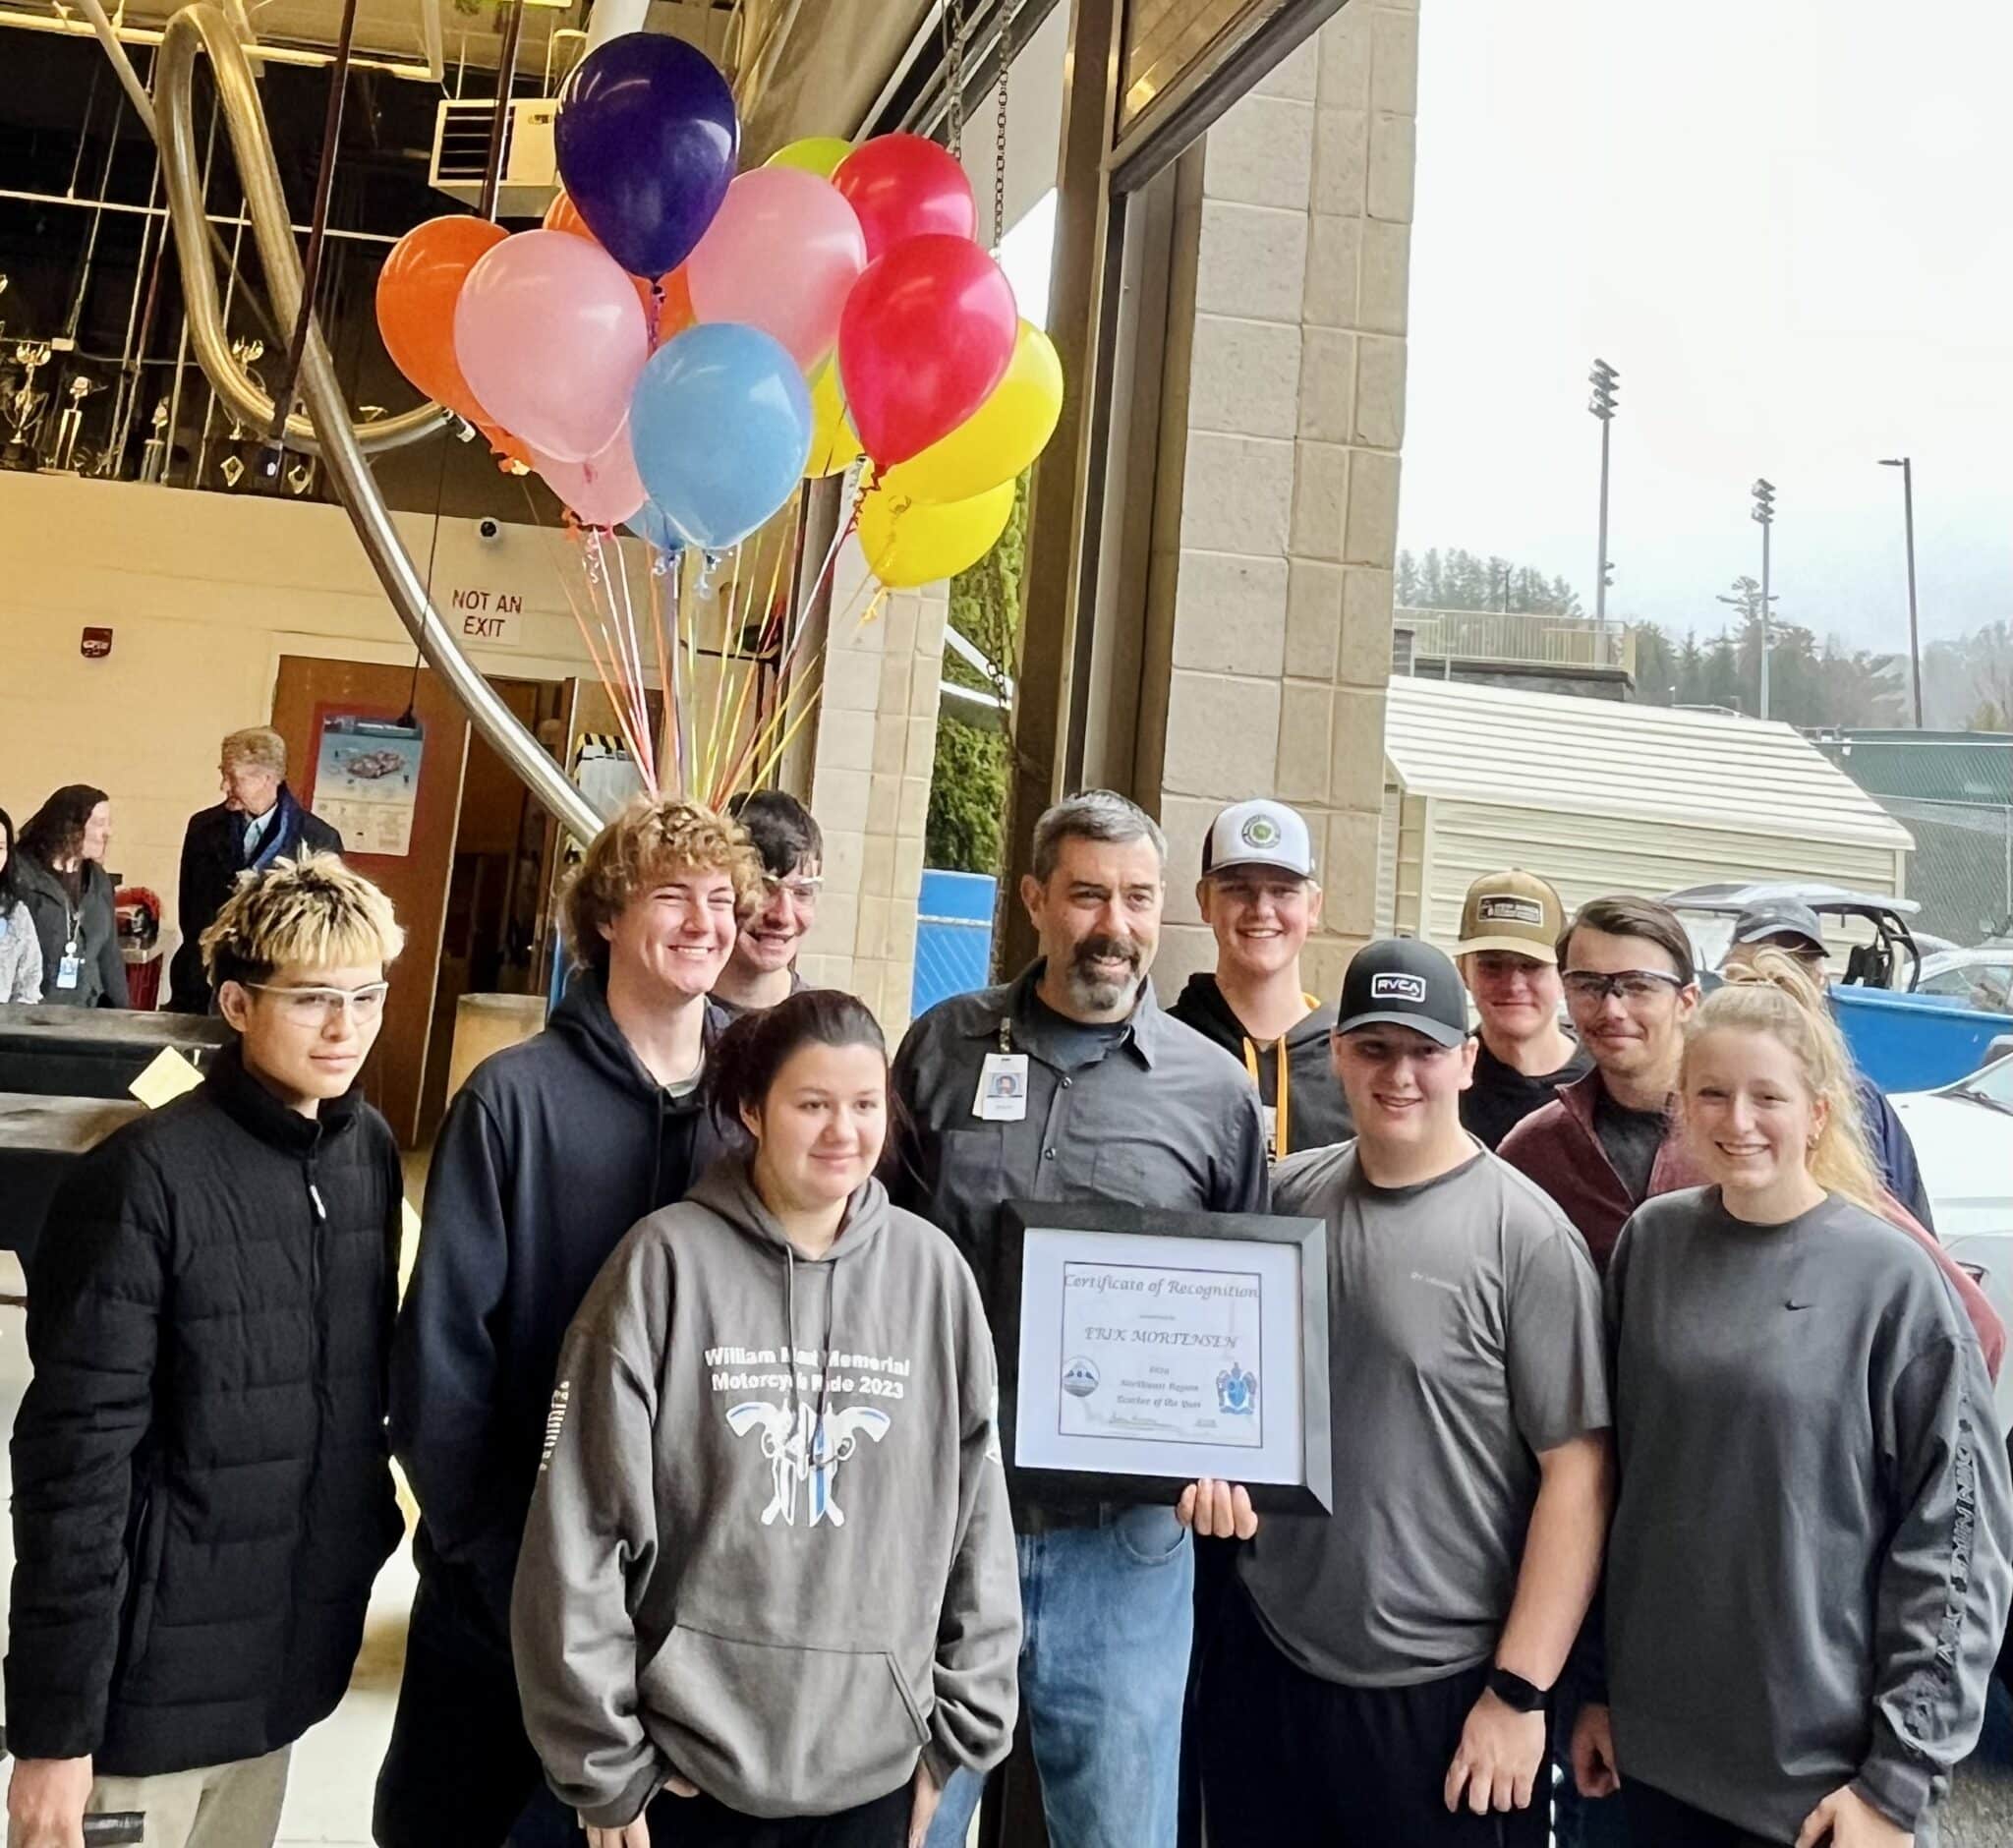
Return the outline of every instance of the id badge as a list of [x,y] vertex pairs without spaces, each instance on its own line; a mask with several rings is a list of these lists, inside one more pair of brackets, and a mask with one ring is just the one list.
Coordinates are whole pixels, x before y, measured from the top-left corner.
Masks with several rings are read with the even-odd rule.
[[1016,1053],[993,1053],[985,1057],[973,1107],[973,1116],[985,1122],[1020,1122],[1025,1120],[1027,1103],[1028,1056]]
[[1278,1111],[1276,1106],[1260,1104],[1265,1143],[1268,1159],[1276,1159],[1278,1146],[1277,1129]]
[[81,958],[73,953],[61,958],[58,966],[56,986],[59,990],[75,990],[79,986],[82,963]]

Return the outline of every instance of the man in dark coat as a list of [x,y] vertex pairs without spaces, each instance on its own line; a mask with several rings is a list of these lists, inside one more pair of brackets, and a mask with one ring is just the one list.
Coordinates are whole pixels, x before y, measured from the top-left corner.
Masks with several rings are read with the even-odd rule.
[[241,874],[309,852],[340,854],[344,847],[339,832],[305,809],[286,784],[287,747],[282,735],[267,727],[252,727],[229,734],[221,744],[219,773],[224,801],[190,818],[181,857],[177,907],[181,941],[170,965],[170,1011],[202,1014],[211,1011],[212,995],[200,948],[202,935],[216,917]]
[[12,1435],[14,1565],[6,1676],[12,1848],[76,1848],[85,1814],[144,1811],[148,1848],[269,1848],[278,1827],[291,1745],[341,1701],[359,1648],[373,1580],[401,1533],[385,1422],[403,1194],[392,1132],[354,1083],[382,1020],[386,969],[402,940],[385,895],[336,859],[321,858],[260,876],[230,898],[204,945],[223,1015],[239,1036],[194,1091],[116,1133],[79,1163],[57,1196],[31,1271],[28,1338],[34,1372]]

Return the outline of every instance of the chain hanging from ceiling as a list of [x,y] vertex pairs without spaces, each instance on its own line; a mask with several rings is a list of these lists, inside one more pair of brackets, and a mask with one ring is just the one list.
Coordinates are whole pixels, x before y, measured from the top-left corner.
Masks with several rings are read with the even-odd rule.
[[1007,157],[1007,127],[1009,77],[1012,54],[1012,29],[1016,0],[1002,0],[999,39],[996,160],[994,180],[993,246],[997,251],[1003,241],[1005,232]]

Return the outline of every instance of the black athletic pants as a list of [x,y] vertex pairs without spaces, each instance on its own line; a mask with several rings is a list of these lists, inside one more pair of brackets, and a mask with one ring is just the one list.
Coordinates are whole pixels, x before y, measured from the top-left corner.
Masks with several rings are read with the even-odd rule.
[[1192,1717],[1210,1848],[1545,1848],[1549,1821],[1542,1764],[1536,1798],[1527,1810],[1476,1817],[1465,1808],[1451,1815],[1444,1805],[1444,1783],[1467,1715],[1486,1682],[1487,1665],[1422,1685],[1392,1689],[1346,1688],[1308,1675],[1285,1658],[1264,1632],[1240,1589],[1228,1597],[1205,1659]]
[[904,1784],[882,1798],[832,1816],[797,1819],[758,1819],[744,1816],[703,1795],[689,1799],[661,1794],[647,1811],[652,1848],[905,1848],[912,1802],[911,1786]]
[[1625,1780],[1622,1795],[1627,1819],[1630,1848],[1772,1848],[1770,1838],[1756,1835],[1682,1802],[1644,1783]]

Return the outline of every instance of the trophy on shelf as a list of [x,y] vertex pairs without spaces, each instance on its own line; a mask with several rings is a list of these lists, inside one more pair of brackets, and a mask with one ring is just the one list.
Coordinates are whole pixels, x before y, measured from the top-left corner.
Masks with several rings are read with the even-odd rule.
[[103,386],[84,374],[74,374],[68,381],[66,392],[70,402],[58,417],[53,451],[45,472],[76,475],[82,469],[77,457],[77,448],[82,427],[84,402]]
[[13,359],[20,372],[19,383],[0,402],[0,418],[5,418],[6,443],[0,450],[0,467],[16,470],[34,470],[36,452],[49,393],[35,384],[35,373],[48,364],[53,354],[47,342],[23,341],[15,345]]
[[142,483],[159,483],[164,476],[167,452],[167,428],[169,416],[169,401],[164,397],[156,401],[150,420],[150,434],[143,445],[138,478]]

